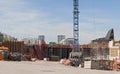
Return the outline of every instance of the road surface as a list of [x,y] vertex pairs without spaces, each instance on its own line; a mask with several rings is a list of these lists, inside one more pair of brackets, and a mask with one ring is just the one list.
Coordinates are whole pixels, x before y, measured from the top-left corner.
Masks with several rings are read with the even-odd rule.
[[50,62],[44,61],[28,62],[23,61],[21,62],[13,62],[9,61],[11,62],[5,61],[0,61],[0,74],[120,74],[120,72],[114,71],[108,71],[96,70],[84,69],[80,68],[76,68],[69,66],[65,66],[61,64],[58,62]]

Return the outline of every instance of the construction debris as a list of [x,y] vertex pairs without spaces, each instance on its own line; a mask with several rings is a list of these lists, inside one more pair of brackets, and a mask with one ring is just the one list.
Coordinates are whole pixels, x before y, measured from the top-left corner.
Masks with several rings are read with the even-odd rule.
[[70,65],[70,60],[66,59],[62,59],[61,58],[60,63],[66,65]]
[[120,59],[115,58],[114,60],[113,58],[113,70],[120,71]]

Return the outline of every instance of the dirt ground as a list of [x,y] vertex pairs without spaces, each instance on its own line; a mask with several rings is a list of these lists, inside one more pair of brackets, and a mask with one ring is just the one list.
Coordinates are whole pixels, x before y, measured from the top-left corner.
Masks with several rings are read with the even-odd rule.
[[120,74],[120,72],[114,71],[110,71],[94,70],[80,68],[76,68],[69,66],[65,66],[61,64],[58,62],[50,62],[44,61],[28,62],[23,61],[21,62],[16,62],[8,61],[10,62],[6,61],[0,61],[0,74]]

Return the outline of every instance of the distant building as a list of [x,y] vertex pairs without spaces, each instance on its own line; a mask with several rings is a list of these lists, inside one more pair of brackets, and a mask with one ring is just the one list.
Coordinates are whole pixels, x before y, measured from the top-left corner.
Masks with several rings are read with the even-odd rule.
[[72,38],[66,38],[68,39],[63,39],[60,43],[60,44],[67,45],[73,45],[74,41],[74,39]]
[[43,35],[39,35],[38,38],[38,40],[42,41],[43,39],[45,42],[45,36]]
[[45,41],[45,36],[43,35],[39,35],[38,38],[38,42],[40,45],[42,41]]
[[58,35],[58,43],[59,45],[61,41],[65,39],[65,35]]
[[74,38],[67,38],[66,41],[66,45],[73,45],[74,43]]
[[24,41],[24,44],[31,45],[39,44],[39,42],[37,38],[25,38],[21,40]]
[[109,41],[114,40],[114,29],[110,29],[107,33],[105,37],[99,38],[96,39],[91,41],[91,55],[92,59],[99,59],[97,60],[102,59],[108,59],[109,52],[109,48],[108,47]]
[[4,34],[4,41],[17,41],[17,38]]

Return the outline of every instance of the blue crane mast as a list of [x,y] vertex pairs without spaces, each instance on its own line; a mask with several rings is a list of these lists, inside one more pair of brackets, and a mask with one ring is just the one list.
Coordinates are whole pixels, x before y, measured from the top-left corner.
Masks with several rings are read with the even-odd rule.
[[73,51],[76,52],[80,50],[78,50],[79,48],[79,4],[78,0],[74,0],[73,5],[74,5],[73,18],[73,36],[74,40],[73,47]]
[[79,0],[73,0],[73,36],[74,40],[73,45],[73,49],[71,53],[70,51],[69,58],[71,67],[72,66],[79,66],[81,63],[81,67],[84,67],[84,61],[83,52],[80,50],[79,45]]

